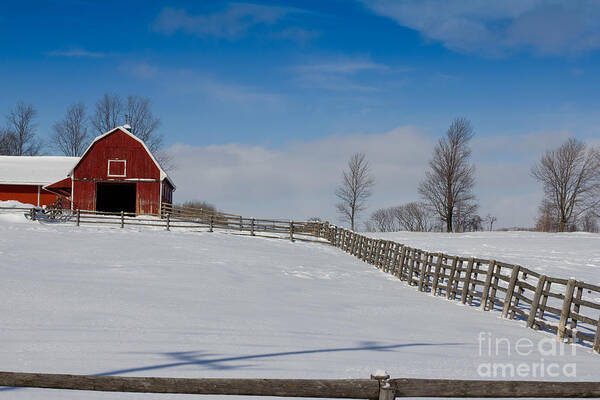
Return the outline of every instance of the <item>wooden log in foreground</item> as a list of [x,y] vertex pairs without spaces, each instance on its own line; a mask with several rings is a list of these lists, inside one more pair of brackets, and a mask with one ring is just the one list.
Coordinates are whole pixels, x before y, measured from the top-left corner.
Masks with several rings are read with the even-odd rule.
[[206,378],[199,379],[187,378],[130,377],[112,376],[96,376],[56,374],[0,372],[0,386],[19,387],[116,392],[161,393],[229,395],[262,396],[297,397],[330,398],[376,399],[379,394],[379,382],[371,379],[250,379]]
[[600,398],[600,382],[560,382],[526,381],[456,380],[432,379],[390,379],[389,384],[394,389],[396,397],[434,397],[457,398],[576,398]]

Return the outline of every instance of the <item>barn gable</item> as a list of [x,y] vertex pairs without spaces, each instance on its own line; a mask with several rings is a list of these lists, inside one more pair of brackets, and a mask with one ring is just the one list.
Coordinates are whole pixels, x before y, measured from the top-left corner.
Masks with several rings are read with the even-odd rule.
[[[149,171],[153,170],[152,166],[136,156],[142,148],[151,161],[158,172],[158,179],[163,180],[167,180],[174,190],[176,187],[173,182],[150,151],[143,141],[127,130],[125,126],[119,126],[95,138],[85,151],[68,175],[73,176],[74,172],[79,169],[80,164],[85,164],[86,157],[96,146],[100,142],[109,140],[111,142],[104,147],[104,151],[106,162],[106,178],[127,178],[127,160],[136,163],[144,162],[143,166],[139,164],[137,170],[148,176],[137,176],[137,180],[145,178],[153,179],[157,178],[154,174],[148,174]],[[96,169],[102,166],[95,164],[96,165],[81,169],[81,173],[89,172],[89,168]],[[95,171],[93,175],[97,177],[102,175],[100,171]]]

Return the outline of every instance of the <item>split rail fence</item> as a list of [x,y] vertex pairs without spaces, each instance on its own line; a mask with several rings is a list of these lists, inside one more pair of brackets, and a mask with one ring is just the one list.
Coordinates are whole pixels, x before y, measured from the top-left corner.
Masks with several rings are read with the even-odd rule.
[[409,378],[391,379],[387,376],[373,376],[369,379],[273,379],[179,378],[103,376],[0,372],[0,386],[92,391],[215,395],[264,396],[317,398],[335,398],[392,400],[397,397],[485,398],[600,398],[600,382],[493,381],[474,380],[414,379]]

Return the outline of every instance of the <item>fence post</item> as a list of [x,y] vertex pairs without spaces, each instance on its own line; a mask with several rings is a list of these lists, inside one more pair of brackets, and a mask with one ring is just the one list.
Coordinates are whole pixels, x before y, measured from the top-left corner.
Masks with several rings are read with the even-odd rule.
[[481,303],[480,307],[482,311],[486,311],[487,307],[487,301],[489,296],[489,292],[492,278],[494,273],[495,265],[495,259],[494,261],[493,259],[489,261],[488,269],[485,282],[484,287],[482,292]]
[[535,319],[540,300],[545,282],[546,275],[541,275],[538,279],[538,281],[535,292],[532,302],[527,322],[527,327],[532,328],[535,323]]
[[458,257],[454,255],[453,260],[450,269],[447,286],[446,291],[446,297],[447,299],[451,299],[452,294],[453,290],[453,284],[454,276],[456,271],[456,267],[458,262]]
[[502,315],[503,318],[507,318],[509,313],[512,302],[512,298],[513,296],[516,283],[520,269],[520,265],[514,265],[508,287],[506,293]]
[[251,220],[251,236],[255,236],[254,225],[255,227],[255,220],[253,217]]
[[242,216],[239,216],[239,230],[242,231],[243,229],[243,220]]
[[398,258],[400,254],[401,244],[394,242],[393,243],[393,249],[391,259],[391,271],[390,269],[391,274],[395,276],[396,275]]
[[461,298],[461,303],[465,305],[468,295],[471,278],[472,271],[473,269],[474,259],[475,258],[471,257],[468,262],[467,267],[465,274],[465,280],[463,284],[463,288]]
[[372,264],[377,267],[379,266],[379,258],[382,240],[379,239],[375,241],[375,249],[374,256],[372,260]]
[[356,255],[356,251],[358,242],[360,238],[358,234],[354,232],[352,234],[351,248],[351,252],[350,250],[351,255]]
[[365,236],[363,239],[362,246],[361,254],[362,252],[361,259],[364,263],[367,259],[367,255],[369,248],[369,238]]
[[438,253],[437,256],[437,260],[434,272],[432,288],[432,291],[431,291],[434,296],[437,295],[437,294],[439,275],[441,268],[443,257],[443,253]]
[[30,219],[33,221],[37,220],[36,219],[35,213],[35,209],[33,208],[31,208],[30,211]]
[[170,231],[170,215],[168,212],[166,215],[166,230],[169,231]]
[[395,400],[395,392],[387,380],[391,377],[388,375],[375,375],[371,374],[371,379],[379,381],[379,394],[377,398],[372,400]]
[[209,232],[213,232],[214,219],[213,215],[210,215],[209,220]]
[[597,324],[595,338],[593,346],[593,351],[600,353],[600,316]]
[[123,228],[124,228],[124,211],[121,211],[120,217],[121,219],[121,223],[120,227]]
[[407,248],[405,245],[401,245],[400,258],[398,263],[398,267],[396,272],[396,276],[401,280],[402,280],[404,265],[406,252]]
[[81,210],[77,209],[76,216],[76,226],[80,226],[80,211]]
[[422,258],[421,267],[419,275],[419,279],[418,288],[419,291],[423,291],[424,285],[424,281],[428,264],[429,260],[429,252],[426,251],[422,253]]
[[576,282],[576,279],[570,278],[567,284],[560,317],[560,320],[557,332],[557,341],[563,341],[565,334],[567,321],[569,317],[572,300]]
[[[571,320],[570,328],[573,332],[573,336],[572,334],[569,339],[569,344],[577,340],[576,336],[575,331],[577,327],[577,321],[574,317]],[[583,289],[580,285],[578,288],[577,286],[577,292],[575,296],[575,300],[580,301],[583,293]],[[579,313],[580,309],[580,304],[576,303],[574,303],[573,308],[573,312],[575,313]]]
[[294,230],[294,228],[293,221],[290,221],[289,226],[289,232],[290,230],[289,238],[292,243],[294,240],[293,236]]
[[413,248],[412,251],[412,256],[409,260],[410,264],[407,279],[409,286],[413,286],[413,277],[415,266],[417,255],[417,254],[421,254],[416,250],[418,249]]

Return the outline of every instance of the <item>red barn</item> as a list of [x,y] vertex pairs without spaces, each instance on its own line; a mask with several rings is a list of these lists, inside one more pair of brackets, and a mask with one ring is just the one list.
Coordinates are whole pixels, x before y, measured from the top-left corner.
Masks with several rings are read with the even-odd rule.
[[113,212],[123,211],[139,214],[159,214],[162,202],[172,203],[175,186],[142,140],[138,138],[128,131],[128,126],[120,126],[96,138],[75,165],[67,178],[44,187],[46,189],[70,197],[73,209]]

